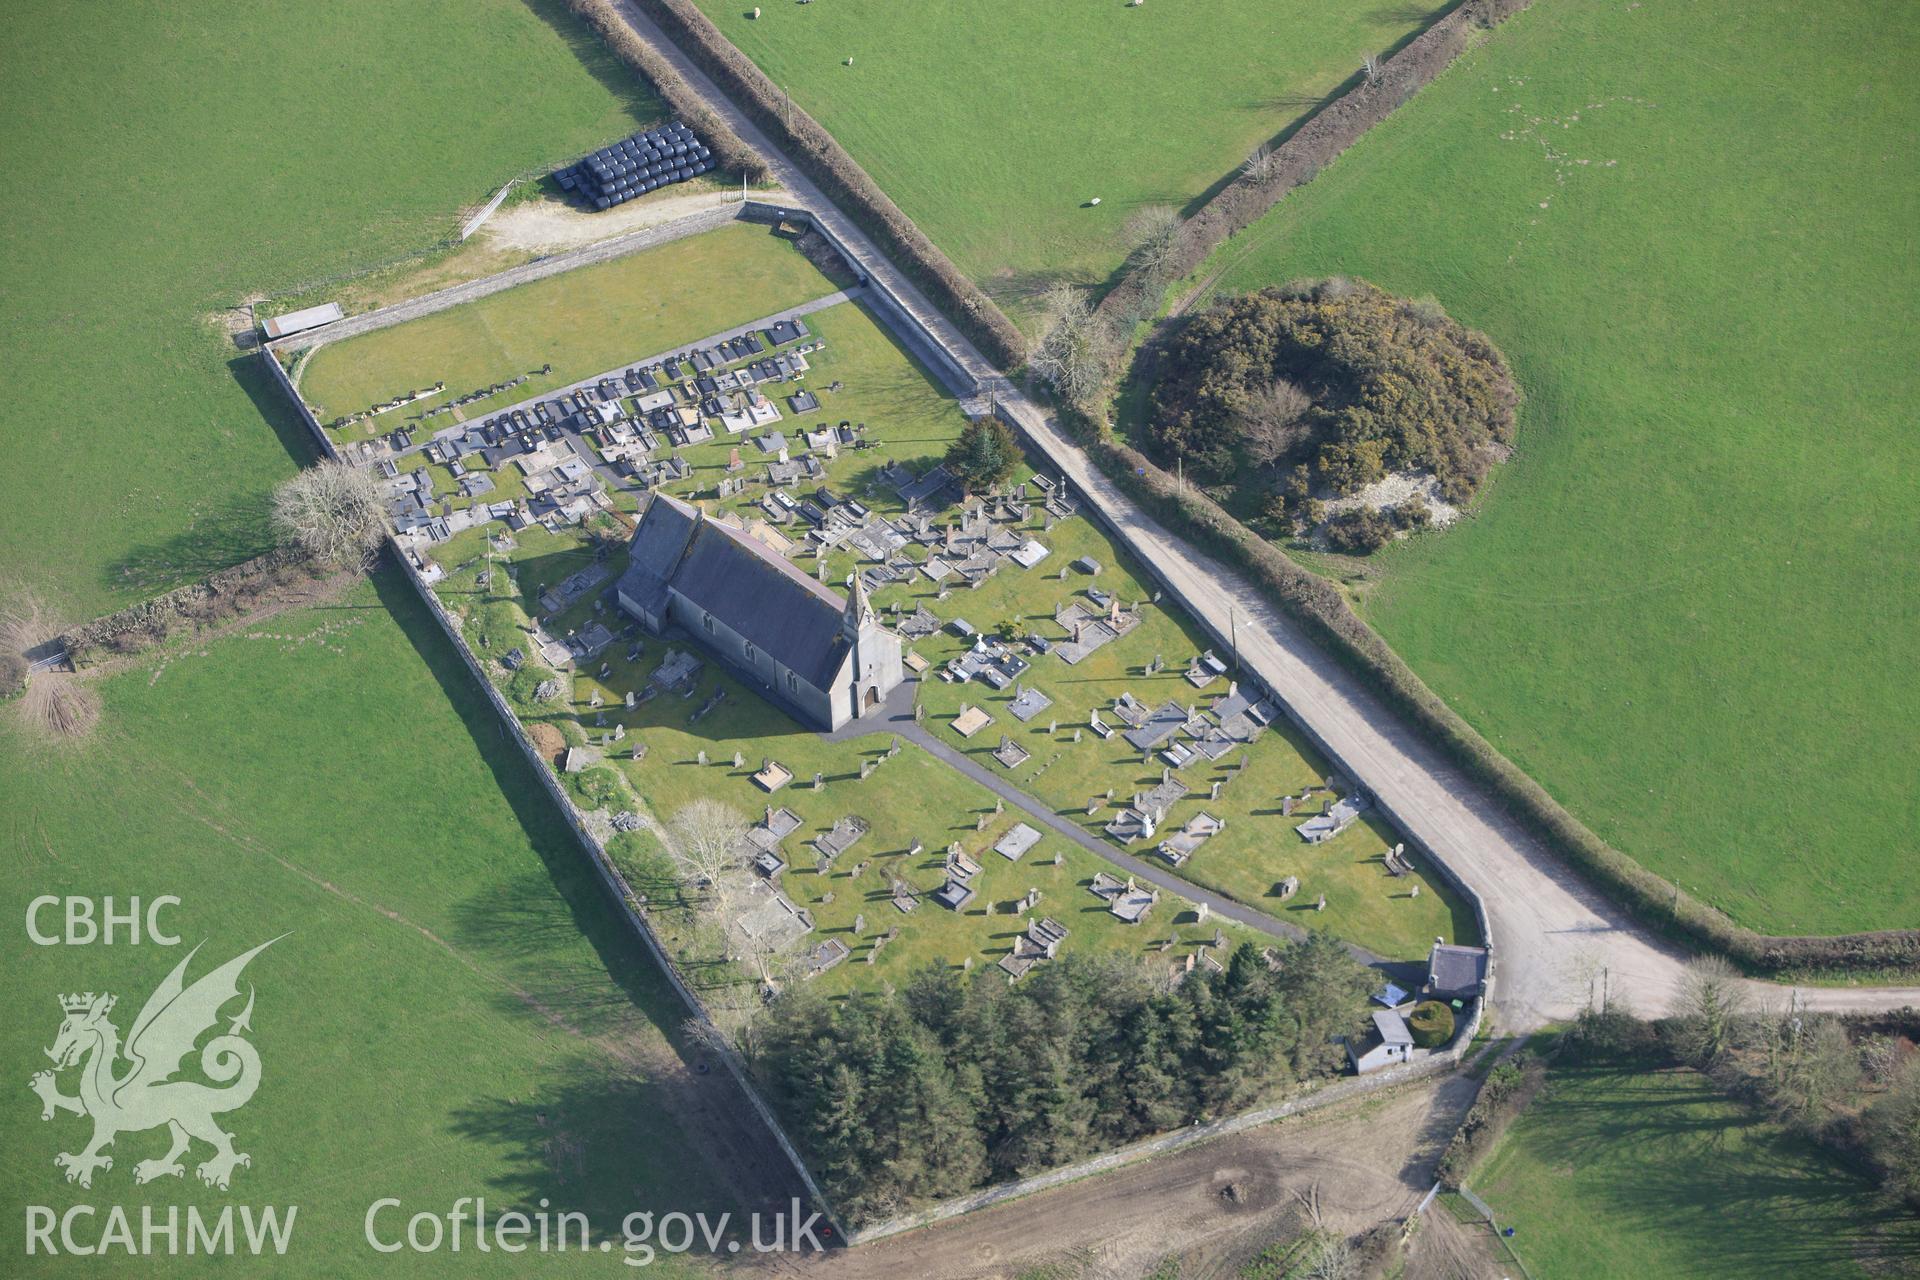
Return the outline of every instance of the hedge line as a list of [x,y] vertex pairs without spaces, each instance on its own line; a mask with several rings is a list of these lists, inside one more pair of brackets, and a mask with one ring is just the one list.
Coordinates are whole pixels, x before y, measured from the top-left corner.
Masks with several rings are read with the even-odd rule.
[[1499,1063],[1489,1073],[1475,1101],[1441,1155],[1436,1170],[1439,1179],[1458,1188],[1537,1095],[1546,1077],[1546,1064],[1531,1055],[1523,1055],[1518,1062]]
[[[922,291],[942,309],[990,361],[1004,369],[1018,368],[1025,360],[1026,341],[1013,322],[920,231],[827,131],[797,106],[792,106],[763,72],[722,35],[690,0],[635,0],[756,124],[784,150],[828,198],[851,215],[889,258],[903,267]],[[569,0],[577,4],[609,4],[611,0]]]
[[721,168],[755,182],[763,181],[769,172],[765,159],[745,143],[721,116],[709,108],[701,97],[656,50],[638,37],[622,17],[614,0],[567,0],[569,8],[595,31],[621,61],[656,90],[676,116],[696,132],[713,153]]
[[[1219,245],[1260,218],[1291,190],[1308,182],[1367,131],[1416,94],[1468,47],[1474,27],[1489,27],[1528,6],[1531,0],[1466,0],[1382,64],[1376,77],[1357,86],[1314,115],[1271,153],[1271,168],[1263,179],[1247,175],[1229,184],[1182,225],[1171,258],[1154,272],[1158,280],[1178,280],[1195,272]],[[1147,284],[1140,271],[1131,272],[1102,299],[1097,311],[1109,321],[1130,329],[1127,319],[1139,314]]]
[[59,638],[76,670],[91,666],[105,654],[137,653],[161,643],[178,630],[208,625],[234,617],[252,607],[266,591],[315,574],[314,566],[303,552],[290,548],[280,548],[210,575],[201,581],[184,586],[75,627]]
[[1833,936],[1774,937],[1749,930],[1607,844],[1481,736],[1429,688],[1368,624],[1357,616],[1337,587],[1302,567],[1203,495],[1184,487],[1136,450],[1111,440],[1095,440],[1087,449],[1109,478],[1160,519],[1247,574],[1269,598],[1490,793],[1507,812],[1643,922],[1701,948],[1725,954],[1751,971],[1763,973],[1802,970],[1908,970],[1920,967],[1920,930],[1908,929]]

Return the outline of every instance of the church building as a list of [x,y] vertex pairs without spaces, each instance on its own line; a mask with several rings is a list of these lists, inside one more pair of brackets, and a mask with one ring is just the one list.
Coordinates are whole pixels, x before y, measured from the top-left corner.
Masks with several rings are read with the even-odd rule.
[[854,577],[844,598],[738,527],[707,518],[701,509],[664,493],[654,494],[631,539],[629,567],[617,584],[618,605],[656,635],[676,623],[728,666],[815,729],[833,730],[876,708],[904,678],[901,637],[881,626],[863,585]]

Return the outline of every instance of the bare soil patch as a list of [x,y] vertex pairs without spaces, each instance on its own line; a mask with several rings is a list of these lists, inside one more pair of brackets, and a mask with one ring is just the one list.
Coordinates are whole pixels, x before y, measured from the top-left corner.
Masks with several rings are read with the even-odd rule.
[[1324,501],[1328,516],[1360,508],[1381,511],[1398,506],[1416,494],[1423,499],[1430,513],[1433,527],[1443,528],[1455,522],[1461,516],[1461,509],[1441,498],[1438,479],[1431,473],[1400,472],[1387,475],[1346,497],[1329,497]]
[[[689,183],[688,192],[637,201],[608,210],[586,210],[567,202],[546,198],[512,204],[496,213],[476,234],[492,248],[503,251],[551,251],[571,248],[676,220],[709,209],[738,202],[738,191],[716,185],[702,189]],[[779,193],[756,193],[756,198],[778,200]]]
[[97,693],[72,672],[49,671],[36,674],[19,700],[19,714],[27,728],[44,742],[62,745],[81,742],[93,733],[100,720],[100,701]]
[[550,762],[557,761],[568,748],[565,739],[558,729],[549,724],[536,722],[527,726],[529,735],[542,758]]

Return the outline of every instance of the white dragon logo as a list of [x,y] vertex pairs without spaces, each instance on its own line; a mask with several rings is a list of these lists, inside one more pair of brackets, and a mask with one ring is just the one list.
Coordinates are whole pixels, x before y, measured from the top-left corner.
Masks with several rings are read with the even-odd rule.
[[[238,977],[247,964],[277,938],[244,953],[186,987],[183,977],[197,945],[153,992],[135,1021],[122,1051],[118,1030],[108,1019],[117,997],[90,992],[60,997],[65,1017],[54,1045],[46,1051],[56,1068],[33,1075],[30,1086],[43,1102],[42,1120],[50,1120],[58,1110],[92,1118],[93,1137],[81,1152],[56,1154],[55,1163],[70,1181],[89,1188],[96,1169],[112,1170],[112,1158],[102,1153],[120,1133],[168,1126],[172,1146],[162,1158],[139,1161],[133,1170],[137,1184],[184,1173],[180,1159],[195,1138],[213,1146],[214,1155],[196,1167],[202,1182],[226,1190],[235,1167],[252,1164],[249,1156],[233,1149],[233,1136],[216,1124],[215,1115],[238,1109],[251,1099],[260,1081],[260,1058],[242,1033],[249,1031],[254,999],[250,984],[245,1008],[199,1050],[199,1069],[221,1088],[173,1078],[204,1033],[218,1023],[221,1007],[239,996]],[[55,1073],[81,1064],[77,1097],[60,1094]],[[114,1072],[122,1056],[131,1064],[122,1075]]]

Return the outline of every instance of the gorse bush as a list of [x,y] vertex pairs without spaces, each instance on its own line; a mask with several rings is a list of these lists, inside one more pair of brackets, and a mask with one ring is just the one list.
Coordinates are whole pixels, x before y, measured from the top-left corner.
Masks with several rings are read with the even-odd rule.
[[1455,1019],[1451,1007],[1439,1001],[1429,1000],[1417,1005],[1411,1012],[1407,1021],[1416,1045],[1423,1048],[1432,1049],[1442,1047],[1452,1040],[1455,1028]]
[[1183,457],[1188,473],[1203,484],[1288,475],[1287,487],[1299,491],[1292,472],[1302,466],[1335,494],[1349,494],[1391,472],[1432,471],[1449,501],[1466,501],[1512,438],[1518,394],[1504,358],[1487,338],[1452,321],[1432,299],[1408,302],[1363,282],[1335,279],[1225,299],[1181,324],[1166,341],[1147,434],[1150,452],[1162,463]]

